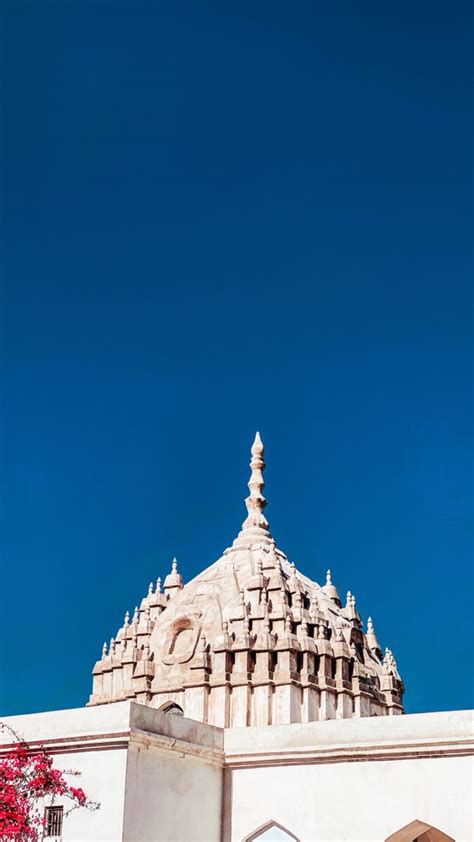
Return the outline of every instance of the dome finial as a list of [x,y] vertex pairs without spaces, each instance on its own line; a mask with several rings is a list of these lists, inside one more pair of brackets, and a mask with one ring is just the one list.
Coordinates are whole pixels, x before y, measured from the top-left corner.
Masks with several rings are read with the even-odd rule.
[[241,536],[253,535],[271,537],[269,531],[269,525],[263,513],[266,506],[267,502],[262,493],[265,484],[263,478],[263,472],[265,465],[263,460],[264,448],[259,432],[257,431],[251,450],[251,456],[250,467],[252,472],[248,484],[250,494],[245,501],[248,514],[242,526]]

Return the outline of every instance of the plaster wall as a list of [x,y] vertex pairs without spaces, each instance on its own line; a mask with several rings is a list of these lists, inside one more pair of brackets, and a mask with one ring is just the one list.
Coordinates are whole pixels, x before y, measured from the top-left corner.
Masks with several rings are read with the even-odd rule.
[[[62,838],[66,842],[116,842],[122,838],[127,746],[114,744],[119,734],[127,731],[129,719],[129,706],[127,702],[94,709],[83,708],[11,717],[1,719],[20,736],[31,743],[44,742],[45,747],[54,754],[54,766],[64,771],[71,770],[79,772],[79,777],[67,777],[71,784],[82,787],[93,800],[100,803],[100,809],[93,812],[83,809],[72,811],[64,820]],[[6,730],[0,733],[0,748],[13,740]],[[53,802],[58,806],[63,804],[66,812],[71,803],[58,798]]]
[[225,821],[226,841],[240,842],[273,819],[303,842],[383,842],[387,837],[416,819],[438,828],[458,842],[470,842],[474,839],[473,799],[472,741],[473,733],[472,712],[457,712],[325,722],[297,725],[230,730],[225,732],[227,813]]
[[124,842],[150,842],[155,839],[170,842],[219,842],[221,829],[222,793],[223,733],[221,729],[182,717],[164,713],[145,706],[131,703],[131,737],[128,751],[123,838]]
[[169,842],[219,842],[221,829],[222,783],[222,769],[217,765],[205,762],[199,758],[173,751],[164,750],[153,745],[140,744],[132,740],[129,748],[127,768],[123,842],[150,842],[154,840],[165,840]]
[[[100,803],[100,809],[92,812],[84,809],[75,810],[65,817],[61,839],[67,842],[116,842],[122,839],[126,766],[127,754],[126,749],[118,749],[65,754],[56,754],[55,759],[55,766],[63,770],[72,769],[80,772],[80,778],[69,780],[74,785],[81,786],[87,794]],[[69,804],[59,798],[53,802],[57,805],[64,803],[66,812]]]
[[458,842],[472,842],[472,766],[469,757],[413,760],[288,766],[234,770],[232,774],[232,842],[239,842],[272,819],[286,828],[302,842],[356,842],[383,842],[390,835],[415,819],[419,819],[438,828]]

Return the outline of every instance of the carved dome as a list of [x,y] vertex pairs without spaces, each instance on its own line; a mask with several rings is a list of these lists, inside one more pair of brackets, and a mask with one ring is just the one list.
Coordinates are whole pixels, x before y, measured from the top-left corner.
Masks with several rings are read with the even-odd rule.
[[403,688],[392,653],[387,649],[383,659],[370,617],[365,635],[351,592],[343,608],[329,571],[323,587],[302,575],[273,541],[265,515],[263,446],[258,432],[251,450],[249,494],[246,500],[247,516],[236,539],[217,561],[184,586],[175,559],[162,591],[160,579],[154,591],[152,584],[130,624],[127,612],[126,621],[93,669],[94,685],[89,704],[101,704],[131,697],[157,708],[174,703],[189,717],[224,727],[308,721],[322,719],[400,713]]

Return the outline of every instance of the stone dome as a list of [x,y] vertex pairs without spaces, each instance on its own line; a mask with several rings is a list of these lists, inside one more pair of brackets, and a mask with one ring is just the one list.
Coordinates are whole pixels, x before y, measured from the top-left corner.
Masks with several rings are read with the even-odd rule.
[[160,578],[155,589],[152,584],[130,622],[128,611],[123,625],[93,668],[93,691],[88,704],[101,704],[132,698],[156,708],[168,708],[197,720],[223,727],[272,724],[402,713],[403,686],[391,651],[386,649],[383,658],[370,617],[365,634],[351,592],[343,607],[328,570],[324,586],[305,577],[275,544],[265,516],[263,443],[257,432],[251,451],[249,494],[246,500],[247,516],[236,539],[213,564],[184,585],[175,559],[162,589]]

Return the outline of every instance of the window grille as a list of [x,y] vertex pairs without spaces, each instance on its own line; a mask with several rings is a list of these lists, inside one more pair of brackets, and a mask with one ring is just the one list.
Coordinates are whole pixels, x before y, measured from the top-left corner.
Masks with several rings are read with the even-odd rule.
[[61,835],[62,831],[64,807],[61,806],[57,807],[48,807],[45,811],[45,837],[57,837]]

